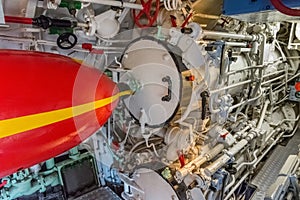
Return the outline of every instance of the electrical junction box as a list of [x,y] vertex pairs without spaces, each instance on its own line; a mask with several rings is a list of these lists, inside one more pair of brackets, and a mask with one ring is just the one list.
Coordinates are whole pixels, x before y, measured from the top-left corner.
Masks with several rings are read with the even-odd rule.
[[[285,15],[277,11],[272,5],[271,1],[269,0],[224,0],[223,7],[223,14],[241,20],[249,22],[269,22],[276,21],[295,20],[299,20],[300,18],[300,17],[293,17]],[[297,1],[293,0],[281,0],[285,5],[291,8],[300,8],[300,1],[298,0]]]

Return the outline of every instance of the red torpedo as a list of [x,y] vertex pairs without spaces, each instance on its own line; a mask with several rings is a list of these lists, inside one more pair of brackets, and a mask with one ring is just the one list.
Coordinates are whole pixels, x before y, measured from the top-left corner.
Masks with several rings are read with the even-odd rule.
[[120,94],[115,84],[106,76],[96,69],[83,66],[67,57],[59,55],[39,52],[8,50],[0,50],[0,178],[11,174],[19,170],[24,169],[53,157],[77,145],[91,135],[107,121],[118,101]]

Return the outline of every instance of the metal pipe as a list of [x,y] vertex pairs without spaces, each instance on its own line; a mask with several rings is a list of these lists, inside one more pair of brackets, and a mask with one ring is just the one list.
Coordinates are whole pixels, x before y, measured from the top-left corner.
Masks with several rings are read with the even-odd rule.
[[258,159],[256,154],[257,154],[259,150],[257,150],[259,149],[255,150],[253,154],[254,158],[251,162],[244,162],[240,164],[237,168],[237,171],[239,171],[243,166],[248,165],[253,165],[257,160]]
[[[277,65],[281,63],[282,63],[282,59],[281,61],[282,58],[269,62],[264,63],[266,64],[261,65],[257,65],[249,66],[245,68],[239,69],[234,71],[230,71],[225,75],[230,75],[240,72],[247,70],[256,69],[264,68],[269,66],[270,65]],[[280,70],[280,72],[286,71],[284,70]],[[267,75],[269,75],[268,73]]]
[[210,91],[210,94],[218,93],[219,92],[229,89],[242,85],[247,84],[253,82],[252,80],[248,80],[244,81],[234,84],[221,88],[214,90]]
[[248,124],[245,128],[240,131],[236,132],[234,135],[234,137],[235,139],[242,136],[243,132],[244,133],[251,128]]
[[203,33],[204,38],[208,38],[212,39],[217,38],[221,38],[234,39],[239,40],[254,41],[258,39],[258,36],[254,35],[246,35],[231,33],[223,32],[219,32],[213,31],[203,30],[202,35]]
[[297,73],[297,74],[288,79],[286,82],[281,84],[274,89],[274,91],[280,88],[286,84],[288,82],[294,79],[295,78],[300,76],[300,73]]
[[285,78],[285,74],[280,76],[279,76],[273,79],[271,79],[262,83],[261,85],[265,85],[272,82],[280,79]]
[[143,8],[144,7],[140,4],[131,3],[127,2],[118,1],[110,0],[79,0],[80,2],[87,3],[92,3],[106,5],[119,7],[124,8],[129,8],[133,9],[142,10]]
[[87,28],[88,30],[89,26],[89,25],[85,23],[77,22],[77,27]]
[[211,190],[210,191],[208,194],[206,199],[209,200],[215,200],[215,196],[214,198],[215,192]]
[[227,46],[240,47],[247,47],[248,44],[245,42],[225,42],[226,47]]
[[[269,141],[270,138],[273,137],[274,134],[279,132],[281,129],[279,128],[277,128],[275,129],[269,133],[265,135],[264,136],[263,142],[264,141],[265,142]],[[263,143],[266,144],[268,143]]]
[[[32,38],[24,38],[8,36],[0,35],[0,40],[6,40],[14,42],[19,42],[24,43],[22,42],[35,43],[40,45],[53,46],[57,46],[56,42],[44,40],[39,40],[41,39],[36,40]],[[121,47],[116,47],[98,46],[93,46],[93,49],[109,50],[113,50],[115,51],[119,50],[121,52],[125,49]],[[88,50],[82,49],[82,48],[81,44],[77,44],[72,50],[80,52],[89,52]]]
[[257,128],[260,129],[264,120],[265,116],[268,106],[270,103],[270,102],[271,101],[267,100],[264,105],[261,115],[261,116],[257,125]]
[[269,66],[267,65],[258,65],[254,66],[250,66],[246,68],[239,69],[232,71],[227,72],[226,74],[227,76],[238,73],[239,72],[244,72],[246,70],[258,69]]
[[211,114],[215,114],[221,111],[220,110],[219,107],[218,109],[214,109],[213,105],[214,101],[215,99],[216,101],[217,95],[218,94],[211,94],[209,104],[209,109],[211,113]]
[[203,169],[205,170],[203,171],[206,176],[211,177],[215,172],[226,164],[231,158],[242,150],[248,143],[249,142],[245,139],[243,139],[237,143],[232,147],[224,154],[211,164]]
[[[237,108],[247,103],[251,103],[251,102],[255,101],[261,97],[263,93],[261,91],[260,94],[255,97],[253,97],[253,98],[242,101],[239,103],[235,105],[233,105],[228,109],[229,111],[230,112],[236,108]],[[209,103],[210,112],[213,114],[220,112],[220,109],[214,109],[212,103]],[[215,91],[210,91],[213,92]],[[250,79],[249,81],[251,81]],[[222,89],[224,89],[223,87]]]
[[195,169],[199,167],[206,162],[212,159],[220,153],[221,153],[225,146],[223,145],[225,144],[218,144],[216,146],[203,156],[200,156],[195,159],[186,165],[182,168],[177,170],[176,173],[175,178],[179,183],[182,182],[183,178]]
[[193,15],[193,18],[196,17],[207,19],[218,19],[221,17],[217,15],[204,14],[202,13],[197,13]]
[[230,191],[226,196],[224,200],[228,200],[230,197],[235,191],[239,186],[240,188],[241,183],[247,178],[250,173],[251,172],[247,172],[238,182]]
[[283,132],[276,138],[277,139],[272,142],[272,143],[264,153],[259,157],[255,163],[254,162],[253,168],[256,168],[257,165],[264,157],[272,148],[278,141],[283,135],[285,133]]
[[281,70],[271,73],[263,75],[263,79],[264,78],[274,75],[287,71],[285,70]]
[[234,184],[236,180],[234,175],[231,175],[232,181],[225,187],[224,192],[224,193],[228,191]]
[[288,135],[284,135],[281,137],[286,138],[291,137],[295,135],[295,133],[298,129],[300,127],[296,126],[292,132],[292,133]]
[[285,122],[295,122],[299,120],[300,116],[296,116],[298,117],[294,119],[289,119],[287,118],[282,120],[278,123],[277,124],[271,123],[269,124],[273,126],[278,126]]
[[236,108],[240,107],[241,106],[246,103],[250,103],[258,99],[262,96],[262,91],[260,94],[255,97],[254,97],[250,99],[248,99],[237,104],[232,106],[229,108],[229,112],[230,112]]

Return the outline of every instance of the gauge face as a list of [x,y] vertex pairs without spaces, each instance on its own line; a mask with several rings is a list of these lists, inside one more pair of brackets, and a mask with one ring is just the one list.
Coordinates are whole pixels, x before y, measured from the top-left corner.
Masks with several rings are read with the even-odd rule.
[[140,122],[141,116],[148,126],[160,126],[172,119],[176,112],[179,104],[181,92],[181,76],[173,59],[172,56],[164,46],[155,41],[149,40],[141,40],[132,44],[126,51],[123,57],[122,63],[124,68],[128,69],[128,72],[123,75],[120,81],[123,82],[128,83],[133,80],[139,83],[140,87],[131,97],[124,100],[124,102],[131,115]]

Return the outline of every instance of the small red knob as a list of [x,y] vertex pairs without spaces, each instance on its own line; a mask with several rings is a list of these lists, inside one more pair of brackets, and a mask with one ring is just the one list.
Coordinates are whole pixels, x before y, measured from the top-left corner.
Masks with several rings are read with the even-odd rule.
[[300,82],[296,82],[295,87],[296,91],[299,92],[300,90]]
[[193,75],[189,75],[191,76],[187,76],[186,79],[188,81],[194,81],[195,80],[195,76]]

